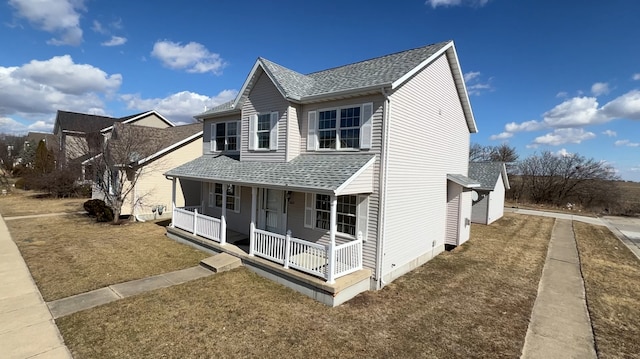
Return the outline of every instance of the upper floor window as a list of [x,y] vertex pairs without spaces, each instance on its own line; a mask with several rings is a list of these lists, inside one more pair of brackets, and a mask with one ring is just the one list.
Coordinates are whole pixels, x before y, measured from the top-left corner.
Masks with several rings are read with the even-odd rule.
[[316,111],[309,111],[308,116],[308,126],[307,149],[312,151],[320,149],[333,149],[337,150],[346,149],[367,149],[371,148],[372,129],[372,119],[373,103],[368,103],[363,105],[329,109],[323,109]]
[[277,131],[278,127],[278,122],[279,116],[277,112],[256,114],[249,117],[249,150],[277,150],[278,144],[278,135]]
[[239,151],[239,121],[233,121],[231,122],[212,123],[211,134],[211,151]]

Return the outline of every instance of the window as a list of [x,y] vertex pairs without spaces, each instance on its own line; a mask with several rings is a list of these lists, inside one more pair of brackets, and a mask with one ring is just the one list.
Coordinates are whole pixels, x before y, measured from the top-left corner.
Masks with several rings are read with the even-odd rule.
[[[368,211],[368,196],[364,195],[346,195],[337,197],[336,220],[337,233],[347,236],[366,239],[366,230]],[[331,197],[327,195],[307,193],[305,207],[305,227],[319,229],[328,231],[330,228],[330,213]]]
[[257,137],[257,149],[269,149],[270,145],[271,120],[271,114],[263,114],[258,116],[256,133]]
[[319,149],[332,149],[336,150],[349,149],[367,149],[371,148],[372,127],[371,122],[373,107],[372,103],[363,104],[363,105],[313,111],[308,111],[308,126],[307,149],[313,151]]
[[248,146],[249,150],[277,150],[278,146],[278,132],[277,134],[279,116],[277,112],[273,112],[269,113],[255,114],[249,117],[249,142]]
[[231,122],[212,123],[211,134],[211,151],[239,151],[239,121],[233,121]]
[[239,190],[241,188],[235,185],[228,184],[214,183],[209,183],[209,207],[214,207],[221,208],[223,200],[223,190],[226,190],[226,207],[227,209],[235,212],[239,212],[240,195]]

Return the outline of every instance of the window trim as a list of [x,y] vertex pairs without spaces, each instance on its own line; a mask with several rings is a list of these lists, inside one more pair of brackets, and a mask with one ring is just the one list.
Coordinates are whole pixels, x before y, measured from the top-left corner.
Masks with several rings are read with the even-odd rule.
[[[355,219],[355,234],[353,235],[336,230],[336,235],[337,237],[355,240],[359,238],[360,233],[364,242],[367,240],[368,213],[368,208],[369,196],[362,194],[349,194],[337,197],[352,196],[356,197],[356,211],[354,215]],[[310,229],[328,234],[330,230],[315,226],[317,223],[317,215],[318,209],[316,208],[317,198],[319,194],[311,193],[305,193],[304,227]],[[337,212],[336,221],[338,217],[339,212]],[[325,212],[330,213],[330,209]],[[337,222],[335,226],[339,227]],[[346,214],[350,216],[352,214]]]
[[[248,150],[257,152],[276,151],[278,150],[278,128],[280,119],[279,112],[274,111],[272,112],[261,112],[252,114],[248,117],[249,125],[249,137]],[[269,140],[269,147],[259,147],[258,134],[258,120],[260,116],[265,116],[270,115]],[[266,132],[266,130],[262,130],[259,132]]]
[[[210,129],[211,129],[210,136],[210,152],[240,152],[240,143],[241,135],[240,137],[241,129],[241,120],[231,120],[233,121],[228,121],[212,122]],[[225,124],[225,148],[221,150],[217,148],[217,124]],[[227,148],[229,140],[232,137],[236,137],[236,150],[228,150]],[[228,131],[229,127],[227,125],[231,123],[236,123],[236,134],[233,136],[228,135]]]
[[209,186],[208,188],[209,194],[208,207],[222,209],[222,206],[218,206],[216,200],[217,196],[222,196],[222,192],[216,192],[216,185],[220,185],[221,190],[224,190],[225,186],[232,186],[234,189],[234,195],[229,195],[227,192],[227,206],[229,203],[233,203],[233,209],[227,208],[227,211],[231,211],[236,213],[240,213],[240,206],[241,186],[232,184],[228,184],[217,182],[209,182]]
[[[361,104],[353,104],[333,107],[319,108],[314,110],[308,111],[307,116],[307,151],[358,151],[371,149],[372,136],[373,107],[373,103],[363,103]],[[350,147],[342,148],[341,146],[340,133],[343,128],[340,125],[342,110],[352,108],[360,108],[359,143],[358,148]],[[335,148],[320,148],[320,139],[319,134],[321,130],[319,128],[320,112],[336,111],[336,125],[333,130],[336,132],[336,141]],[[355,127],[345,127],[346,128],[355,129]]]

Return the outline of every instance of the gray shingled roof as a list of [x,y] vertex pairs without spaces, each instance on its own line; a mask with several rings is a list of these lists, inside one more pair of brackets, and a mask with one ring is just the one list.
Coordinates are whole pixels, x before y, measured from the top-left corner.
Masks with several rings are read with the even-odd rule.
[[376,156],[369,154],[320,155],[316,154],[303,154],[288,162],[239,161],[226,156],[204,155],[192,161],[170,170],[164,175],[184,178],[215,181],[245,185],[288,187],[292,189],[305,189],[320,192],[334,192],[372,159]]
[[[504,173],[506,174],[505,166],[503,162],[471,162],[469,165],[469,176],[475,180],[479,181],[481,185],[478,189],[485,190],[494,190],[496,184],[499,177]],[[509,188],[508,179],[505,178],[504,181],[506,188]]]
[[54,133],[56,133],[58,129],[84,133],[88,133],[97,132],[105,128],[112,126],[117,122],[122,122],[148,112],[147,111],[124,117],[118,118],[73,112],[58,110],[55,123]]
[[[412,70],[452,41],[446,41],[430,45],[383,56],[351,64],[304,75],[263,58],[258,58],[258,61],[274,81],[276,85],[286,98],[294,100],[303,100],[310,97],[353,90],[363,89],[380,86],[388,86]],[[195,116],[201,118],[221,112],[225,112],[231,109],[231,103],[226,103]],[[246,95],[239,92],[238,97]]]

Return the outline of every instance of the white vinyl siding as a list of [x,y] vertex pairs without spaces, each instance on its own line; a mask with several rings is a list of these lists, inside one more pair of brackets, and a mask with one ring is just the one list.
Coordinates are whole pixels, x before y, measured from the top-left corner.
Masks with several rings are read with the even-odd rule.
[[348,105],[335,108],[323,108],[313,111],[308,111],[307,146],[307,151],[324,150],[349,150],[370,149],[372,140],[373,104],[371,103]]
[[445,244],[456,246],[458,245],[459,233],[460,211],[460,207],[462,188],[461,186],[448,180],[447,185],[447,193],[446,216]]
[[490,192],[489,197],[487,224],[490,224],[499,219],[503,217],[504,211],[504,203],[505,191],[504,182],[501,174],[498,178],[494,191]]
[[[388,157],[385,221],[383,275],[395,277],[403,273],[392,271],[409,263],[421,255],[435,255],[434,250],[444,245],[447,213],[447,174],[467,174],[470,134],[447,59],[444,54],[418,73],[390,95],[390,105]],[[470,201],[461,206],[471,206]]]

